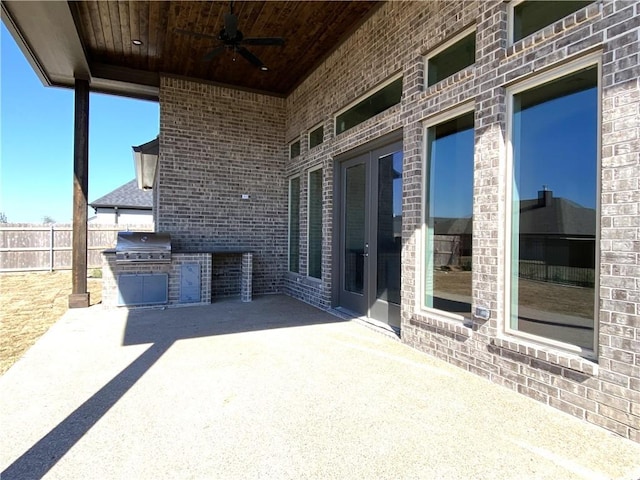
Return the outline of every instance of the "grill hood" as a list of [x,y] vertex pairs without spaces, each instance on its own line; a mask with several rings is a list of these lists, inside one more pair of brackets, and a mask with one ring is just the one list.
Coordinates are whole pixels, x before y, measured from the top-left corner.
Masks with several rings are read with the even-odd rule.
[[171,239],[170,234],[166,233],[140,232],[118,232],[116,247],[116,262],[123,263],[137,262],[152,263],[171,263]]

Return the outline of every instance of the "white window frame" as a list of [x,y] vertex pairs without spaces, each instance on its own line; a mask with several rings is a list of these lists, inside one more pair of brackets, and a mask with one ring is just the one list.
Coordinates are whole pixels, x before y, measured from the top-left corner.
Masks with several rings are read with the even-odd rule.
[[[527,0],[514,0],[509,2],[507,6],[507,44],[510,46],[518,42],[514,42],[514,30],[515,12],[514,14],[515,7]],[[525,38],[518,40],[519,43]]]
[[[509,46],[522,41],[529,36],[517,40],[519,41],[514,41],[514,9],[520,4],[528,0],[513,0],[508,3],[507,9],[507,40]],[[543,27],[536,31],[537,32],[551,25],[563,19],[559,19]],[[535,33],[529,34],[534,36]],[[601,0],[594,0],[597,1]]]
[[322,127],[324,127],[324,123],[322,122],[321,122],[309,129],[308,133],[307,134],[307,144],[310,151],[313,148],[315,148],[324,143],[324,128],[323,131],[323,138],[321,142],[313,147],[310,146],[311,133]]
[[[322,278],[322,266],[321,269],[320,277],[316,277],[309,275],[310,239],[310,210],[311,206],[310,195],[310,181],[311,173],[323,169],[323,165],[320,164],[316,166],[309,169],[307,173],[307,228],[306,243],[307,277],[320,281]],[[324,221],[324,212],[322,212],[322,219],[321,228]],[[322,177],[322,184],[324,188],[324,171]],[[321,203],[323,200],[323,196],[321,193]]]
[[[463,323],[469,320],[465,316],[426,306],[424,301],[426,289],[428,283],[427,278],[428,269],[426,265],[427,251],[426,241],[429,237],[427,225],[428,209],[428,187],[427,183],[429,179],[427,172],[428,162],[428,133],[429,129],[466,114],[475,112],[475,101],[470,101],[425,119],[423,123],[422,165],[421,220],[421,228],[417,231],[416,240],[418,244],[416,259],[416,272],[419,272],[416,279],[415,312],[439,319]],[[475,156],[475,139],[474,141],[474,158]],[[474,126],[474,140],[475,138],[475,124]],[[472,273],[474,268],[472,263]]]
[[[302,183],[302,174],[297,174],[290,177],[289,178],[287,183],[288,187],[288,193],[287,216],[288,220],[287,225],[287,272],[294,274],[300,274],[300,261],[298,258],[298,272],[292,272],[291,269],[291,218],[292,220],[291,213],[292,190],[291,185],[292,181],[297,178],[300,180],[299,185],[299,200],[301,203]],[[298,238],[299,246],[300,248],[300,243]],[[300,224],[300,217],[298,221]],[[301,227],[298,225],[298,229]]]
[[[507,113],[506,118],[506,142],[505,194],[505,215],[504,244],[505,248],[503,280],[504,290],[504,332],[500,332],[507,337],[514,337],[529,341],[542,346],[555,348],[573,354],[577,354],[589,359],[596,359],[598,354],[599,306],[600,266],[600,251],[598,247],[600,243],[601,207],[601,178],[602,100],[602,52],[596,52],[577,59],[511,85],[506,88]],[[512,250],[511,246],[512,236],[512,225],[513,165],[513,147],[512,143],[513,127],[513,96],[546,83],[572,74],[580,70],[597,66],[598,76],[597,94],[598,98],[597,106],[596,189],[596,218],[594,304],[594,350],[589,350],[578,346],[516,330],[511,328],[511,302]]]
[[[438,84],[438,82],[430,86],[428,84],[428,78],[429,60],[469,35],[473,33],[477,34],[477,29],[475,25],[472,25],[457,34],[436,48],[432,50],[424,56],[424,83],[423,88],[426,90]],[[474,55],[474,63],[462,69],[461,71],[474,65],[476,60],[476,55]],[[439,81],[445,80],[443,79]]]
[[373,88],[369,90],[354,100],[338,111],[333,115],[333,123],[334,135],[340,135],[345,133],[349,130],[344,131],[339,134],[337,132],[337,117],[353,107],[362,101],[378,92],[397,80],[403,77],[403,72],[398,72],[400,73],[395,74]]
[[[289,142],[289,160],[292,160],[302,155],[302,144],[300,139],[299,137]],[[293,155],[292,157],[292,148],[295,143],[300,143],[300,153],[294,157]]]

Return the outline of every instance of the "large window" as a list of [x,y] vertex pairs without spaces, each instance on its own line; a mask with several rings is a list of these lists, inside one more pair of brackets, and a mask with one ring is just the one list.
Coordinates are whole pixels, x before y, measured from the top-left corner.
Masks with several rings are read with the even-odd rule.
[[461,70],[475,63],[476,37],[475,28],[464,32],[458,35],[442,47],[437,49],[427,57],[427,86],[431,86]]
[[289,180],[289,271],[299,274],[300,237],[300,177],[296,177]]
[[309,171],[308,186],[308,276],[316,278],[321,278],[322,249],[322,180],[323,170],[321,168]]
[[471,311],[472,283],[472,231],[474,148],[474,113],[466,108],[459,109],[453,116],[429,126],[426,131],[426,178],[425,201],[424,295],[423,306],[432,308],[468,317]]
[[555,22],[593,2],[593,0],[587,1],[565,0],[560,1],[536,0],[525,0],[525,1],[514,3],[512,9],[512,41],[516,42],[529,35]]
[[552,343],[590,355],[594,348],[594,316],[596,277],[596,238],[598,181],[598,66],[583,62],[577,71],[558,78],[553,72],[538,80],[531,80],[508,90],[510,114],[512,158],[511,167],[512,183],[511,187],[510,284],[510,315],[507,329],[526,336],[541,337]]
[[335,128],[337,135],[367,120],[400,102],[402,93],[402,76],[382,86],[365,98],[343,112],[337,115]]

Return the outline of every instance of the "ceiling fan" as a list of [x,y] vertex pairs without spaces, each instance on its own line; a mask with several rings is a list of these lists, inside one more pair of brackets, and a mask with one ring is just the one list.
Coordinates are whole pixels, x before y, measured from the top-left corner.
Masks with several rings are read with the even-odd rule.
[[268,67],[256,56],[247,49],[244,45],[248,45],[269,46],[274,45],[279,46],[284,45],[284,39],[279,37],[245,37],[238,28],[238,18],[233,12],[233,1],[230,1],[230,12],[224,14],[224,27],[220,32],[218,36],[214,36],[182,29],[175,29],[176,32],[201,38],[205,38],[217,40],[222,42],[222,44],[209,51],[204,55],[203,60],[209,61],[226,50],[233,51],[235,60],[235,54],[238,53],[252,64],[264,71],[268,71]]

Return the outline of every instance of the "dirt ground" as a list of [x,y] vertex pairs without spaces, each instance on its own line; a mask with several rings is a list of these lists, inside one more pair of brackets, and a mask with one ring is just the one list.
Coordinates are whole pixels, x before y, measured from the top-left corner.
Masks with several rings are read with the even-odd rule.
[[[66,312],[72,287],[71,272],[66,271],[52,272],[6,273],[0,273],[0,375],[9,369],[36,341],[53,324]],[[92,305],[100,303],[101,297],[102,280],[98,278],[88,278],[88,288]]]

